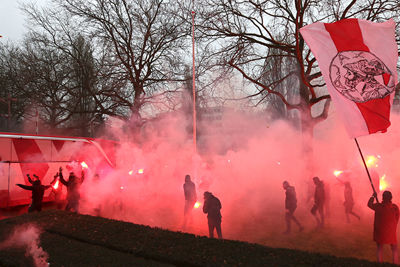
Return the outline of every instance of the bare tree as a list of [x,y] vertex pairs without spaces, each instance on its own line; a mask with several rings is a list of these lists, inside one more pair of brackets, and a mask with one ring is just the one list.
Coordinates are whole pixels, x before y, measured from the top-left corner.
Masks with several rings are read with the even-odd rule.
[[[214,48],[215,65],[236,71],[255,86],[255,93],[248,97],[265,97],[265,95],[273,95],[281,100],[285,105],[287,110],[296,109],[300,112],[302,131],[307,136],[312,136],[314,126],[327,117],[330,101],[330,97],[326,92],[316,60],[305,45],[299,31],[302,26],[318,21],[333,22],[343,18],[356,17],[376,21],[392,18],[398,19],[400,8],[397,0],[338,1],[340,0],[315,1],[307,0],[274,0],[270,1],[252,0],[247,1],[233,0],[205,0],[196,2],[201,16],[197,26],[201,30],[204,41]],[[275,51],[274,56],[294,58],[295,62],[281,75],[265,80],[265,62],[269,60],[268,56],[271,49]],[[279,90],[277,86],[298,71],[300,76],[298,92],[300,96],[295,103]],[[320,102],[325,104],[318,114],[312,114],[312,107]]]
[[[57,125],[62,125],[64,129],[69,129],[80,135],[93,135],[93,125],[101,123],[107,115],[122,117],[127,117],[129,113],[130,103],[126,100],[122,102],[115,97],[116,93],[122,98],[127,95],[127,81],[115,79],[115,66],[109,63],[112,59],[108,49],[102,47],[97,48],[94,42],[84,35],[84,28],[80,28],[80,22],[71,18],[65,10],[59,8],[48,8],[41,10],[32,5],[24,5],[23,10],[28,14],[31,27],[27,42],[32,47],[30,51],[35,52],[41,49],[46,50],[48,55],[57,54],[62,58],[62,66],[56,67],[54,62],[47,62],[48,68],[52,68],[56,71],[63,70],[65,76],[60,80],[54,81],[53,90],[58,92],[52,96],[64,96],[65,105],[57,105],[63,110],[63,114],[57,113]],[[46,110],[54,112],[55,108],[48,105],[52,101],[47,101],[41,105]],[[37,65],[43,56],[37,56],[38,60],[34,60],[30,65]],[[42,86],[42,90],[46,89],[46,86]],[[37,75],[47,75],[38,73]],[[52,122],[50,125],[56,126]]]
[[89,124],[93,119],[98,117],[99,113],[96,103],[91,94],[95,91],[95,67],[91,53],[90,47],[86,44],[83,38],[77,38],[75,43],[69,47],[73,50],[71,54],[65,53],[66,46],[62,49],[48,45],[50,43],[41,39],[37,39],[37,36],[32,35],[25,39],[24,43],[18,58],[17,73],[18,87],[15,91],[26,106],[23,114],[24,120],[36,120],[36,113],[38,113],[41,121],[45,129],[41,128],[42,133],[48,131],[53,131],[57,128],[69,129],[69,134],[88,135]]
[[[298,100],[298,90],[301,77],[299,68],[296,68],[297,64],[296,59],[293,57],[281,55],[280,51],[276,51],[275,49],[270,49],[267,57],[264,63],[264,71],[261,78],[262,79],[262,83],[268,85],[268,87],[281,94],[285,97],[289,103],[293,103]],[[295,116],[290,113],[286,105],[277,95],[269,93],[268,91],[261,91],[261,97],[257,103],[261,103],[265,102],[267,111],[272,119],[283,119],[290,120]]]
[[24,115],[25,120],[34,120],[37,111],[41,120],[46,124],[49,129],[53,129],[63,125],[70,117],[72,113],[67,110],[68,100],[68,92],[64,82],[68,79],[69,73],[67,68],[68,64],[64,55],[57,50],[41,46],[34,42],[30,42],[28,38],[19,60],[22,67],[19,70],[19,77],[25,82],[18,90],[27,97],[25,104],[27,108]]
[[19,89],[23,86],[24,82],[21,78],[19,70],[22,66],[19,60],[21,56],[21,49],[18,47],[9,43],[4,44],[0,44],[0,129],[3,131],[14,131],[19,128],[18,124],[22,121],[25,107],[25,97]]
[[146,97],[158,91],[163,90],[168,86],[166,82],[176,80],[183,80],[182,75],[184,64],[182,49],[186,44],[185,38],[189,33],[184,21],[179,17],[173,15],[178,7],[169,1],[155,0],[94,0],[90,1],[74,0],[56,0],[61,7],[86,26],[86,32],[101,48],[109,51],[109,59],[108,64],[113,67],[113,80],[125,80],[129,82],[125,91],[118,91],[113,88],[103,92],[117,101],[124,102],[130,106],[133,121],[139,126],[141,125],[140,109],[144,105]]
[[96,92],[95,61],[93,57],[93,50],[90,43],[86,41],[83,36],[78,36],[74,44],[75,49],[72,52],[74,60],[72,60],[73,64],[71,64],[71,83],[69,92],[71,96],[70,98],[69,109],[75,111],[71,118],[70,123],[80,131],[80,135],[85,136],[89,135],[91,127],[90,126],[91,122],[96,118],[96,104],[95,100],[92,96],[92,94],[96,96]]

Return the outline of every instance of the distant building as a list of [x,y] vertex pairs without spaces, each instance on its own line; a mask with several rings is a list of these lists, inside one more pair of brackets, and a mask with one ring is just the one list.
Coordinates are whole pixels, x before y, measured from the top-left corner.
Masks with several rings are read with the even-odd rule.
[[392,107],[392,111],[395,112],[400,113],[400,82],[399,84],[396,88],[396,92],[394,97]]

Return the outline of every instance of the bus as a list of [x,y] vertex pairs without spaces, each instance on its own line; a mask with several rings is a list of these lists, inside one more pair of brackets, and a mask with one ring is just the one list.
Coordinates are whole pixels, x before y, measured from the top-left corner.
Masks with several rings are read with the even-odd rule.
[[[118,143],[114,141],[110,140],[94,138],[78,137],[36,135],[13,133],[0,133],[0,208],[4,208],[21,205],[25,205],[31,203],[31,191],[22,189],[15,184],[20,184],[31,185],[27,177],[28,174],[38,176],[44,185],[50,184],[61,166],[64,170],[64,176],[67,176],[66,171],[71,164],[80,165],[84,168],[90,169],[91,173],[96,173],[101,175],[112,170],[115,166],[115,153]],[[43,202],[54,201],[54,195],[51,188],[45,191]]]

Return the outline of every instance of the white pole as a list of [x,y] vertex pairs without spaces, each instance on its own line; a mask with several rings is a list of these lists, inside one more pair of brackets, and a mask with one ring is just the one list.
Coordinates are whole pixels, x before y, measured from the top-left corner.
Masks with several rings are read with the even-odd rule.
[[196,99],[195,80],[195,46],[194,23],[195,12],[194,9],[194,0],[192,2],[192,13],[191,11],[192,17],[192,61],[193,65],[192,69],[193,69],[192,77],[192,81],[193,101],[193,141],[195,155],[197,152],[197,136],[196,117]]

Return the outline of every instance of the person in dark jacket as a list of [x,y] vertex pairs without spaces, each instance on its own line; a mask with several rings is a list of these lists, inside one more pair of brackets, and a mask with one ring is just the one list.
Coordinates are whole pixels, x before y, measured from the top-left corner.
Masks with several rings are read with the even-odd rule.
[[54,199],[57,209],[63,209],[64,204],[62,188],[63,188],[63,184],[61,182],[59,178],[59,173],[57,172],[54,177],[54,181],[55,181],[52,187],[52,194],[54,195]]
[[392,195],[390,191],[384,191],[382,195],[382,203],[373,203],[376,197],[376,193],[373,194],[369,200],[367,206],[375,211],[374,218],[374,223],[373,240],[377,243],[377,248],[376,253],[378,262],[381,263],[383,262],[383,245],[388,243],[391,247],[392,253],[392,259],[394,264],[398,264],[397,234],[397,226],[399,219],[399,209],[397,205],[392,203]]
[[285,205],[286,212],[285,217],[287,229],[284,233],[287,234],[291,232],[291,222],[292,220],[296,223],[299,228],[300,233],[304,229],[303,227],[296,218],[295,219],[294,213],[297,207],[297,198],[295,188],[288,183],[290,182],[284,181],[283,183],[283,187],[286,192]]
[[353,195],[352,192],[352,188],[350,182],[347,181],[343,183],[345,187],[344,190],[344,203],[346,218],[348,223],[350,223],[350,216],[348,215],[352,215],[355,217],[359,220],[360,220],[360,216],[353,211],[354,203]]
[[[317,222],[317,228],[321,228],[324,227],[324,220],[325,222],[324,214],[325,194],[324,184],[323,183],[319,178],[320,177],[313,177],[313,181],[315,185],[314,202],[314,204],[311,210],[311,212],[314,216]],[[319,217],[318,218],[317,211],[319,215]]]
[[185,178],[185,182],[183,186],[184,192],[185,201],[184,212],[184,220],[183,227],[185,230],[187,222],[191,219],[191,213],[194,206],[197,200],[196,188],[195,184],[191,181],[191,179],[190,175],[186,175]]
[[78,213],[79,212],[80,192],[80,187],[84,180],[85,176],[83,170],[80,178],[75,175],[74,172],[70,172],[69,178],[67,182],[63,177],[62,170],[60,166],[59,172],[59,176],[61,183],[65,185],[67,188],[67,204],[65,208],[66,211],[73,211]]
[[222,217],[220,211],[221,207],[222,208],[220,200],[211,193],[209,192],[205,192],[204,195],[204,199],[203,212],[207,214],[209,231],[209,237],[212,238],[214,237],[214,228],[215,228],[219,239],[222,239],[221,223],[221,219]]
[[37,180],[32,180],[29,174],[27,176],[29,182],[33,185],[29,186],[30,185],[16,184],[16,185],[26,190],[28,190],[32,191],[32,200],[30,205],[28,209],[28,212],[39,211],[39,213],[42,209],[42,203],[45,190],[51,187],[51,185],[54,181],[49,185],[42,185],[40,180],[38,176],[34,175],[35,179]]

